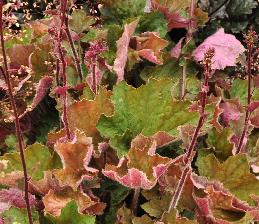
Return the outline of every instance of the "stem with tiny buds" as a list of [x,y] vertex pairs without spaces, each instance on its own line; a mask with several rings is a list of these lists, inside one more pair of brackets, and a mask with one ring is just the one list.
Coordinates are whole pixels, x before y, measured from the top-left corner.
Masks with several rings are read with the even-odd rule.
[[63,102],[63,120],[64,126],[66,133],[67,139],[71,139],[71,133],[69,128],[68,119],[68,95],[66,87],[67,87],[66,67],[66,64],[63,51],[62,50],[61,45],[62,31],[64,24],[65,26],[66,12],[67,4],[67,0],[63,0],[62,2],[61,0],[61,24],[60,31],[58,37],[58,47],[57,47],[61,64],[62,68],[61,69],[62,74],[61,76],[63,80],[63,85],[65,89],[64,91]]
[[173,194],[171,202],[170,201],[168,212],[177,207],[179,201],[186,182],[186,180],[188,176],[191,172],[192,171],[191,164],[193,160],[195,149],[195,147],[200,131],[204,124],[206,116],[205,111],[205,109],[207,101],[207,95],[209,88],[209,79],[211,75],[211,60],[214,55],[214,49],[210,49],[205,53],[204,62],[203,60],[204,68],[204,81],[201,85],[200,114],[199,120],[191,140],[191,142],[188,147],[185,154],[183,161],[184,165],[184,168],[179,181]]
[[24,152],[24,142],[20,125],[19,117],[17,109],[15,100],[12,89],[8,67],[6,52],[4,44],[3,23],[3,0],[0,0],[0,39],[2,51],[3,60],[4,66],[4,70],[2,67],[0,68],[3,75],[8,88],[8,93],[11,104],[15,119],[15,126],[16,134],[18,141],[20,156],[21,161],[23,170],[24,180],[24,188],[25,194],[24,198],[25,200],[29,224],[33,224],[33,223],[30,204],[29,197],[29,192],[28,188],[29,188],[28,184],[29,180],[28,178],[26,162]]
[[[72,38],[72,37],[69,27],[68,18],[69,17],[65,16],[65,31],[68,38],[68,41],[72,50],[72,51],[74,58],[77,71],[79,75],[80,80],[82,83],[83,77],[82,72],[81,61],[79,56],[76,50],[74,42]],[[67,13],[65,12],[67,11],[63,12],[63,13]]]
[[248,127],[248,125],[251,113],[249,107],[251,103],[252,97],[252,73],[253,53],[254,43],[258,41],[258,37],[255,31],[248,31],[248,33],[246,36],[245,41],[247,45],[248,50],[247,61],[247,74],[248,78],[247,97],[247,106],[246,110],[244,127],[237,147],[236,154],[239,154],[242,150],[244,146],[244,140],[246,136]]

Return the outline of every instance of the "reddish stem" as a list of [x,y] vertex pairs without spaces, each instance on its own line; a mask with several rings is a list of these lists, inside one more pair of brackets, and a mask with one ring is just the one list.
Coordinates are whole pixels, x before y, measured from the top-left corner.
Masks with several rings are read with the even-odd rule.
[[140,188],[138,188],[134,190],[134,193],[131,204],[131,210],[134,215],[136,215],[138,204],[140,193]]
[[[184,160],[184,161],[187,165],[188,161],[192,158],[193,151],[194,151],[198,136],[201,129],[204,123],[205,117],[205,108],[207,101],[207,93],[206,91],[202,91],[201,94],[201,110],[199,120],[195,130],[194,134],[192,138],[191,143],[188,148],[186,152],[186,156]],[[209,77],[209,69],[207,65],[206,64],[205,74],[205,78],[203,86],[200,88],[207,88],[209,87],[208,83]]]
[[97,92],[97,88],[96,73],[96,59],[94,59],[94,62],[92,66],[94,67],[92,67],[93,79],[93,91],[96,96]]
[[1,67],[2,72],[8,87],[8,93],[13,111],[15,119],[15,126],[16,134],[18,141],[20,156],[21,161],[22,163],[24,179],[24,186],[25,194],[24,199],[25,199],[28,218],[30,224],[33,224],[29,199],[28,184],[28,179],[27,168],[24,153],[24,143],[23,139],[20,125],[19,116],[17,110],[16,104],[12,90],[12,88],[8,68],[6,52],[4,44],[3,24],[3,20],[2,16],[3,12],[3,0],[0,0],[0,35],[2,52],[4,65],[4,69]]
[[176,208],[177,205],[183,190],[187,177],[191,172],[191,168],[189,164],[187,164],[182,173],[179,181],[176,187],[176,189],[174,193],[171,201],[169,207],[168,212],[170,212],[172,208],[173,209]]
[[[61,48],[61,43],[62,33],[62,29],[65,23],[66,13],[67,4],[67,0],[63,0],[65,1],[61,1],[61,25],[57,43],[57,47],[62,67],[61,71],[62,73],[63,83],[63,85],[66,89],[67,85],[66,68],[66,64],[63,52]],[[65,88],[63,99],[63,120],[64,126],[66,133],[68,139],[71,139],[71,133],[69,128],[68,119],[68,98],[67,91]]]
[[192,24],[192,20],[194,15],[195,1],[196,0],[191,0],[189,15],[189,21],[187,33],[186,42],[187,43],[191,40],[193,32]]
[[56,71],[55,75],[56,81],[56,85],[59,85],[59,77],[60,69],[59,62],[60,64],[59,59],[57,59],[56,62]]
[[181,196],[183,189],[185,185],[188,174],[190,174],[191,170],[191,163],[193,158],[193,154],[195,149],[195,146],[197,142],[198,136],[203,125],[205,120],[205,108],[207,101],[207,91],[209,87],[208,83],[210,75],[210,65],[211,64],[207,63],[203,66],[205,66],[204,75],[204,82],[201,86],[201,97],[200,104],[201,108],[199,120],[194,133],[190,144],[186,151],[186,153],[183,161],[185,166],[175,190],[170,203],[168,211],[171,211],[171,209],[176,208],[177,205]]
[[251,84],[252,78],[252,54],[253,48],[250,44],[248,47],[248,62],[247,60],[248,66],[247,71],[248,77],[248,81],[247,98],[247,107],[245,117],[245,121],[243,130],[240,138],[236,152],[236,154],[239,154],[242,150],[244,142],[245,137],[247,132],[249,119],[250,115],[249,106],[251,102],[252,96]]
[[69,43],[72,50],[76,66],[78,74],[79,74],[80,80],[82,83],[83,78],[81,64],[80,58],[76,50],[73,39],[72,40],[72,36],[69,28],[68,18],[66,15],[65,22],[65,31],[68,38]]

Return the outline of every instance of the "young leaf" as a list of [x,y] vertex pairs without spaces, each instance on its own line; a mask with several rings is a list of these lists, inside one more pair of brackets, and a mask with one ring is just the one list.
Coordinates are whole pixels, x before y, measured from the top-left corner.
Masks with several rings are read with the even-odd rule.
[[197,197],[195,198],[198,208],[198,212],[197,216],[198,216],[199,223],[203,224],[210,223],[219,223],[230,224],[234,223],[241,224],[245,224],[249,223],[254,220],[257,220],[257,215],[258,217],[259,212],[258,208],[254,208],[249,206],[245,203],[239,200],[229,193],[223,189],[216,189],[211,185],[206,187],[205,191],[206,197],[201,198]]
[[236,39],[234,35],[228,34],[225,33],[223,28],[221,28],[214,34],[210,36],[201,44],[194,50],[193,55],[196,61],[202,61],[204,57],[205,52],[210,48],[214,48],[215,50],[215,55],[212,59],[213,63],[212,65],[212,69],[217,69],[222,70],[226,68],[228,66],[235,66],[236,62],[236,60],[239,56],[241,54],[245,51],[245,49],[241,43]]
[[34,95],[33,101],[30,107],[30,109],[34,109],[41,101],[47,94],[50,87],[53,81],[53,78],[49,76],[43,76],[45,77],[41,78],[37,85],[36,90],[35,97]]
[[181,38],[177,44],[172,48],[170,53],[171,57],[176,58],[178,59],[180,56],[182,48],[182,43],[184,39],[185,38]]
[[[4,189],[0,190],[0,202],[1,200],[0,213],[1,213],[4,211],[9,209],[9,207],[24,208],[26,208],[26,203],[24,199],[24,192],[18,189],[14,188],[9,188],[11,189]],[[35,197],[33,195],[29,194],[29,198],[30,206],[33,207],[37,204]]]
[[187,16],[186,17],[187,11],[186,13],[186,8],[190,6],[190,0],[177,1],[171,0],[167,1],[163,0],[150,0],[150,7],[152,7],[148,10],[158,10],[162,13],[163,13],[166,18],[168,21],[168,29],[170,30],[174,28],[187,28],[189,23],[189,20]]

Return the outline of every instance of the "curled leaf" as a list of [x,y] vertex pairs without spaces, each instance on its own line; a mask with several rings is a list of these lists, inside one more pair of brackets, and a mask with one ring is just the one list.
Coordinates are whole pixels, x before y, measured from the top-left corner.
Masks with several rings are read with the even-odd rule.
[[255,205],[251,197],[253,195],[259,196],[259,181],[250,171],[250,167],[246,155],[242,154],[235,155],[230,157],[221,164],[214,155],[211,154],[206,156],[199,158],[197,163],[199,170],[200,175],[207,177],[211,180],[216,180],[221,182],[226,189],[227,189],[234,195],[241,200],[248,202],[251,205]]
[[175,58],[179,58],[181,53],[182,45],[182,43],[184,39],[185,38],[181,38],[177,44],[172,48],[170,53],[171,57]]
[[72,187],[75,192],[78,187],[83,180],[92,180],[98,171],[95,169],[88,167],[92,157],[93,151],[92,139],[77,131],[73,140],[68,142],[57,142],[54,147],[56,152],[58,153],[61,158],[63,166],[63,169],[55,170],[54,169],[53,173],[58,180],[61,186],[68,186]]
[[137,37],[136,36],[137,46],[138,55],[141,57],[146,59],[147,60],[156,64],[162,64],[161,50],[165,48],[168,44],[168,41],[165,40],[160,38],[158,34],[153,32],[146,32]]
[[125,186],[136,189],[140,188],[145,189],[150,189],[154,187],[158,179],[166,170],[171,161],[169,158],[162,157],[156,154],[155,153],[156,147],[156,143],[154,140],[142,136],[142,141],[137,140],[140,144],[135,143],[129,151],[127,155],[120,160],[118,166],[111,165],[107,165],[103,171],[104,175],[120,183]]
[[45,208],[45,212],[52,215],[53,216],[58,217],[61,215],[62,209],[66,207],[69,202],[74,201],[75,201],[78,207],[81,214],[85,214],[92,215],[102,214],[103,209],[105,208],[105,204],[102,203],[95,199],[96,200],[93,199],[88,195],[80,191],[75,192],[70,188],[66,188],[61,191],[55,191],[51,190],[44,196],[43,201]]
[[137,26],[138,22],[138,20],[134,20],[134,21],[124,26],[124,31],[121,38],[117,41],[117,49],[116,58],[114,62],[114,66],[113,68],[116,73],[118,77],[117,82],[124,80],[124,69],[126,65],[128,52],[128,48],[130,41],[130,39],[134,32]]
[[254,208],[239,200],[228,192],[223,189],[218,189],[211,185],[208,185],[205,190],[206,196],[202,198],[196,197],[195,200],[197,204],[198,208],[198,212],[197,216],[198,216],[199,223],[204,224],[208,223],[223,224],[242,223],[244,224],[249,223],[254,220],[257,220],[259,212],[259,209],[254,207]]

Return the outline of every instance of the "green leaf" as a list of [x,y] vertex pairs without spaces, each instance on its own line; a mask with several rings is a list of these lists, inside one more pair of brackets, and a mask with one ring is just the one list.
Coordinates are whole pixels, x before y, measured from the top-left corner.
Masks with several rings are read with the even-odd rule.
[[189,220],[186,218],[177,217],[177,211],[176,209],[172,209],[169,213],[167,212],[164,213],[162,220],[164,224],[172,224],[170,223],[179,224],[198,224],[196,220]]
[[[32,39],[32,34],[33,32],[29,25],[28,27],[26,24],[26,26],[22,26],[22,32],[19,32],[19,34],[13,35],[12,34],[12,38],[8,38],[5,42],[5,46],[7,50],[8,49],[12,48],[15,44],[19,44],[26,45],[30,44]],[[10,31],[7,31],[8,35],[10,35]]]
[[117,218],[116,216],[118,208],[123,204],[123,202],[128,195],[129,193],[129,189],[116,182],[112,181],[111,181],[107,179],[103,182],[103,186],[101,188],[102,192],[106,192],[109,193],[110,199],[109,204],[109,210],[104,214],[105,216],[105,222],[103,223],[108,224],[115,223]]
[[258,1],[254,0],[230,0],[229,4],[227,6],[227,10],[226,8],[227,13],[231,16],[236,16],[246,14],[251,14],[254,8],[256,8],[258,5]]
[[[248,82],[247,80],[235,79],[229,92],[232,99],[237,98],[235,99],[239,99],[241,104],[244,105],[248,104],[247,103],[247,90]],[[259,100],[259,89],[255,89],[252,96],[253,100]]]
[[[53,158],[49,151],[49,149],[45,146],[38,143],[28,146],[25,150],[25,157],[27,168],[28,175],[34,180],[39,180],[43,178],[44,176],[44,171],[59,167],[61,163],[53,163]],[[6,169],[4,171],[5,173],[9,173],[13,171],[21,171],[23,170],[19,152],[15,152],[11,153],[7,153],[3,156],[0,157],[0,161],[4,161],[2,160],[8,161]]]
[[143,70],[140,75],[145,80],[149,80],[147,79],[151,77],[158,78],[170,78],[174,79],[179,78],[180,75],[182,70],[181,66],[179,65],[179,61],[175,59],[169,58],[171,59],[166,60],[163,65],[151,66],[146,66]]
[[186,84],[186,92],[185,99],[187,99],[192,100],[196,98],[198,93],[200,89],[200,80],[195,76],[198,72],[197,68],[195,64],[189,60],[182,60],[182,65],[179,60],[172,58],[170,58],[165,61],[163,65],[151,66],[147,66],[143,69],[141,73],[141,77],[145,80],[147,80],[151,77],[160,79],[161,78],[170,78],[174,81],[173,95],[179,97],[181,79],[182,69],[183,63],[186,64],[186,71],[187,75]]
[[227,31],[230,30],[235,33],[238,33],[243,31],[246,30],[247,27],[249,23],[248,17],[247,19],[245,15],[243,20],[223,20],[222,19],[221,24]]
[[104,4],[104,5],[100,10],[105,23],[108,24],[116,24],[123,25],[123,24],[126,20],[131,18],[140,16],[144,14],[145,2],[146,1],[140,0],[126,0],[128,1],[122,0],[103,0]]
[[225,159],[232,155],[232,151],[234,144],[232,143],[230,143],[230,139],[233,134],[232,130],[229,128],[225,128],[220,132],[219,132],[214,128],[209,132],[208,136],[207,143],[210,147],[213,147],[213,149],[218,158]]
[[[25,209],[12,208],[14,207],[11,208],[0,215],[4,218],[4,224],[29,224],[27,212],[27,210]],[[34,211],[32,211],[32,217],[35,224],[38,223],[36,220],[39,220],[38,215],[38,213]]]
[[66,207],[62,209],[61,214],[59,217],[54,217],[49,215],[48,217],[52,222],[53,220],[53,224],[95,224],[95,216],[92,216],[81,214],[78,213],[78,208],[76,203],[74,202],[76,201],[69,201],[71,202],[67,203]]
[[132,221],[132,224],[153,224],[154,222],[148,215],[144,215],[140,217],[134,217]]
[[200,175],[207,177],[211,180],[217,180],[223,183],[224,187],[228,189],[232,193],[241,200],[246,201],[250,204],[254,204],[253,200],[249,196],[254,195],[259,196],[259,182],[254,175],[250,171],[250,167],[246,155],[242,154],[235,155],[228,158],[225,162],[222,163],[221,164],[213,154],[208,154],[210,155],[200,157],[199,155],[198,159],[197,164]]
[[153,217],[160,218],[161,218],[163,213],[167,210],[171,199],[168,195],[165,195],[160,198],[161,197],[157,196],[153,198],[149,201],[141,205],[141,208],[151,216]]
[[17,144],[17,140],[16,135],[12,134],[11,134],[7,136],[4,141],[5,141],[6,146],[8,147],[8,151],[12,151],[16,149]]
[[108,31],[107,32],[107,43],[109,50],[102,53],[101,56],[104,57],[108,64],[113,65],[114,61],[116,57],[116,53],[117,49],[116,41],[120,38],[123,32],[123,28],[121,26],[113,24],[107,26]]
[[81,39],[81,42],[85,42],[88,43],[92,41],[97,41],[105,39],[107,35],[107,30],[103,29],[90,29],[88,33],[87,31],[87,35],[86,33]]
[[70,28],[77,33],[82,33],[84,31],[88,30],[92,24],[93,25],[95,23],[95,19],[93,17],[89,16],[88,17],[83,9],[77,9],[75,10],[74,10],[71,16],[72,16],[72,18],[69,22]]
[[[176,138],[178,138],[179,128],[181,125],[190,124],[196,124],[198,116],[198,113],[187,111],[191,104],[191,101],[179,101],[172,98],[172,89],[173,84],[170,79],[157,80],[152,79],[146,84],[136,89],[128,85],[124,82],[122,82],[114,88],[113,95],[111,98],[115,106],[115,111],[114,116],[108,117],[102,115],[97,125],[97,128],[104,137],[110,138],[111,142],[115,141],[119,143],[123,137],[123,134],[127,132],[130,133],[131,139],[141,133],[146,136],[151,136],[160,131],[165,131]],[[122,155],[121,149],[125,148],[125,143],[121,142],[116,148]]]
[[43,44],[37,47],[30,56],[30,66],[34,75],[34,81],[39,81],[42,76],[47,74],[51,75],[50,71],[52,70],[51,63],[46,64],[46,62],[54,62],[54,59],[51,54],[51,45],[49,44]]
[[67,80],[68,86],[74,86],[78,84],[79,82],[79,77],[77,72],[75,68],[71,66],[67,66],[66,69]]
[[167,33],[168,25],[167,20],[165,19],[163,14],[157,11],[156,11],[149,13],[145,13],[140,19],[139,24],[136,31],[140,33],[147,32],[157,32],[159,33],[161,38],[163,38],[165,37]]

